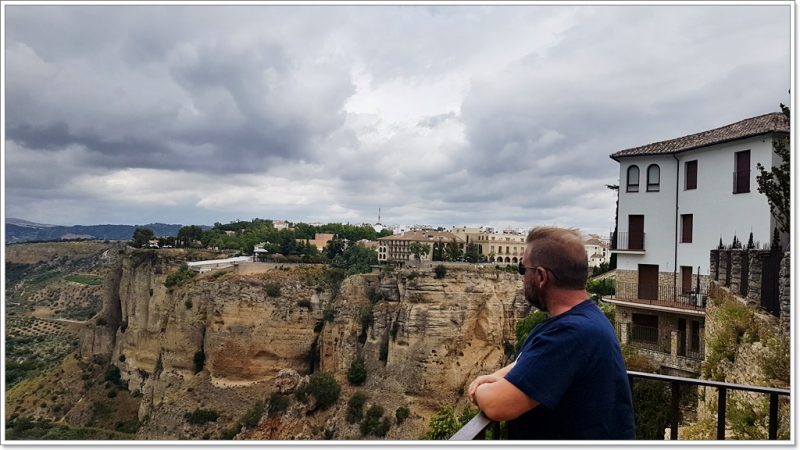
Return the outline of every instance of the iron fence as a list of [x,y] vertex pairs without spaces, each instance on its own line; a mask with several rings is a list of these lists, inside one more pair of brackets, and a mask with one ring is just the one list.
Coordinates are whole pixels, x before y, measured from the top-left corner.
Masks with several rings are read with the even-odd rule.
[[656,305],[677,307],[693,309],[704,309],[706,305],[708,295],[708,286],[707,282],[698,283],[690,289],[685,290],[680,287],[677,288],[670,283],[653,285],[641,285],[640,283],[626,282],[616,282],[616,292],[610,296],[611,299],[631,301]]
[[[777,440],[779,403],[779,396],[790,397],[791,393],[790,389],[785,389],[736,384],[713,381],[638,372],[627,371],[631,390],[637,380],[654,380],[669,383],[671,388],[670,421],[670,440],[678,440],[678,432],[681,413],[680,408],[680,394],[683,388],[689,388],[693,386],[702,386],[716,389],[718,393],[716,427],[716,440],[725,440],[727,397],[728,391],[736,391],[751,392],[768,395],[769,402],[767,434],[769,440]],[[500,423],[492,420],[480,412],[449,439],[454,441],[473,440],[484,440],[487,435],[486,431],[491,430],[492,438],[496,440],[507,439],[507,436],[501,435]],[[638,409],[634,403],[634,412]]]
[[617,232],[616,235],[612,232],[610,236],[611,250],[630,250],[645,251],[645,240],[646,234],[643,232],[639,233],[635,232],[634,233],[628,232]]

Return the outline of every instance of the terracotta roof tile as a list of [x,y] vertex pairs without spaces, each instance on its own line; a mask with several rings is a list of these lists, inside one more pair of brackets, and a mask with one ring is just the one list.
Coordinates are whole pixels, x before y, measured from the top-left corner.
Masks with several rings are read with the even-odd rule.
[[622,150],[610,155],[614,160],[620,157],[675,153],[753,136],[774,132],[789,132],[789,120],[783,113],[777,112],[750,118],[718,128],[673,139]]

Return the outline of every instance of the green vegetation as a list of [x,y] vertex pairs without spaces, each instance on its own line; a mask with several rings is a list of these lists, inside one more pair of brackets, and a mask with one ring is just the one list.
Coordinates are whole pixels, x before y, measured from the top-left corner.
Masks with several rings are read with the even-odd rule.
[[357,386],[363,385],[366,380],[367,376],[367,372],[363,358],[359,357],[352,362],[347,375],[348,381],[350,385]]
[[529,313],[526,317],[518,321],[515,327],[516,339],[515,353],[517,354],[527,339],[530,333],[537,325],[545,320],[549,317],[545,312],[535,309]]
[[296,302],[299,307],[305,308],[310,311],[314,309],[313,308],[311,301],[307,299],[303,299]]
[[252,428],[256,426],[260,420],[266,410],[265,406],[265,402],[261,401],[257,401],[251,408],[242,418],[240,421],[241,425],[248,428]]
[[400,406],[396,411],[395,414],[396,422],[398,425],[403,423],[410,415],[410,409],[404,406]]
[[131,246],[138,248],[144,248],[148,246],[150,240],[154,238],[154,232],[149,228],[142,227],[138,227],[134,230],[132,238]]
[[443,265],[439,265],[435,266],[434,270],[435,278],[440,279],[444,278],[445,277],[447,272],[447,268]]
[[447,440],[460,428],[459,423],[456,419],[453,407],[449,406],[444,406],[438,410],[436,414],[429,420],[428,430],[423,438],[430,440]]
[[363,420],[360,425],[360,429],[362,436],[372,435],[380,437],[385,436],[391,427],[391,423],[389,418],[383,418],[384,408],[378,405],[372,405],[367,411]]
[[343,269],[347,275],[362,273],[368,273],[372,270],[371,265],[378,265],[378,255],[376,251],[356,244],[350,243],[342,254],[338,256],[331,261],[331,267],[336,268]]
[[59,423],[53,423],[43,419],[38,419],[25,416],[13,417],[6,422],[6,440],[130,440],[134,439],[133,433],[138,430],[138,426],[131,422],[125,422],[120,425],[120,431],[114,431],[89,427],[72,427]]
[[168,275],[164,283],[165,286],[169,288],[181,285],[187,281],[193,279],[198,273],[192,270],[184,263],[177,271],[172,273]]
[[268,400],[267,415],[270,416],[277,416],[281,415],[285,412],[288,407],[290,401],[289,397],[283,395],[278,392],[272,392]]
[[359,391],[352,396],[348,402],[347,412],[346,417],[347,422],[352,424],[360,421],[363,417],[363,407],[369,397]]
[[281,294],[281,288],[280,284],[274,282],[270,282],[265,285],[265,291],[268,297],[273,297],[271,298],[279,297]]
[[[758,192],[766,196],[772,213],[777,220],[781,232],[790,233],[791,199],[790,166],[790,154],[789,135],[778,137],[773,142],[773,152],[781,158],[781,164],[768,170],[758,162],[757,166],[758,172],[757,178]],[[789,120],[790,117],[790,108],[782,104],[780,106],[783,113]]]
[[296,399],[303,402],[307,400],[309,395],[313,395],[316,400],[316,408],[326,409],[332,405],[338,400],[341,390],[339,385],[331,374],[324,372],[316,372],[309,377],[309,382],[296,390],[295,395]]
[[592,272],[591,276],[594,277],[602,274],[608,272],[614,268],[612,266],[611,268],[611,263],[607,262],[602,262],[599,266],[595,267],[592,268]]
[[413,254],[416,260],[420,261],[422,255],[427,255],[431,250],[430,244],[419,242],[412,242],[408,248],[410,253]]
[[71,275],[68,275],[63,278],[67,281],[88,285],[94,285],[92,286],[102,285],[103,281],[101,277],[89,275],[84,275],[75,274]]
[[590,293],[595,300],[598,300],[604,296],[613,295],[615,292],[615,281],[612,279],[590,280],[587,280],[586,286],[586,290]]
[[195,425],[202,425],[208,422],[212,422],[218,420],[219,414],[217,411],[208,409],[202,409],[198,408],[192,412],[186,413],[184,417],[188,423]]

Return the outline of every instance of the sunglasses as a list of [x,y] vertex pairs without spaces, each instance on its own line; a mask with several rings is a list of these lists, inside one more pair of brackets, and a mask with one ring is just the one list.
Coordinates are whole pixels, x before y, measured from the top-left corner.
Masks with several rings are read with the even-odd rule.
[[559,278],[550,268],[543,266],[540,265],[536,267],[525,267],[521,261],[518,266],[518,270],[519,274],[524,276],[526,271],[526,270],[531,269],[529,270],[534,270],[538,267],[540,267],[551,273],[555,279],[559,280]]

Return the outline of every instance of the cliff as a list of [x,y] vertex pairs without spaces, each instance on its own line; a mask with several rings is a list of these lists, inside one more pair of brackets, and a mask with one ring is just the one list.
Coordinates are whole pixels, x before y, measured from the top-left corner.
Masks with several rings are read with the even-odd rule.
[[[347,399],[357,390],[368,394],[370,404],[380,404],[391,413],[403,404],[412,411],[412,418],[391,430],[387,439],[415,439],[424,431],[425,419],[441,406],[465,400],[463,391],[474,376],[499,368],[505,361],[504,348],[514,341],[514,323],[528,312],[517,275],[488,268],[449,268],[446,277],[437,280],[432,272],[401,271],[350,276],[340,283],[330,283],[328,270],[322,266],[300,266],[270,270],[263,274],[242,276],[228,272],[205,273],[171,288],[165,286],[166,277],[178,269],[183,259],[178,253],[138,252],[122,260],[106,281],[103,311],[83,334],[80,351],[83,360],[102,357],[118,367],[131,392],[142,392],[139,416],[143,423],[137,437],[148,439],[198,438],[218,433],[276,390],[278,372],[306,375],[316,371],[331,372],[342,387],[341,399],[331,409],[315,412],[302,405],[292,405],[284,417],[261,420],[259,425],[243,431],[238,438],[257,439],[360,439],[357,427],[344,421]],[[347,372],[352,362],[359,357],[365,361],[368,381],[357,389],[347,384]],[[203,426],[188,425],[183,414],[199,409],[211,409],[220,413],[219,419]]]

